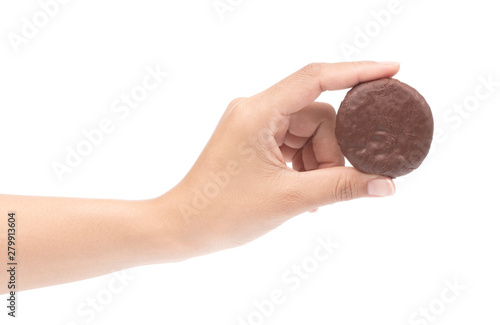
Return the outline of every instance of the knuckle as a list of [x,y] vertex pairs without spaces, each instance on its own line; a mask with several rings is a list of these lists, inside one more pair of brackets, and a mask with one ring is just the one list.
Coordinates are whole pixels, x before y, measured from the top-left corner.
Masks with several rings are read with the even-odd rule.
[[242,102],[248,98],[245,97],[240,97],[233,99],[228,105],[228,109],[233,109]]
[[301,74],[306,77],[314,77],[320,74],[322,66],[322,64],[320,63],[310,63],[302,68],[301,70]]
[[334,184],[334,188],[332,201],[333,203],[347,201],[351,200],[358,197],[358,192],[357,187],[353,181],[349,176],[348,173],[343,172],[339,176]]
[[331,112],[335,113],[334,107],[330,104],[329,103],[321,102],[322,108],[328,112],[329,113],[333,113]]
[[320,80],[321,72],[323,68],[323,64],[321,63],[310,63],[302,68],[299,72],[295,74],[296,78],[305,83],[309,83],[313,82],[318,84],[317,86],[321,88],[322,91],[324,91],[323,87]]
[[329,119],[335,119],[336,117],[336,112],[334,107],[328,103],[318,102],[317,101],[318,108],[322,115],[323,116]]

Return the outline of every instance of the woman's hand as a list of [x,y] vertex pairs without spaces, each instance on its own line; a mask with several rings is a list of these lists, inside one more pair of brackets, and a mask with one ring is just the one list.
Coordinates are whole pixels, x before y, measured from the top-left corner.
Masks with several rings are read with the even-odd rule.
[[[177,261],[246,243],[274,228],[293,216],[323,205],[368,196],[384,196],[394,193],[394,186],[391,180],[380,176],[364,174],[352,168],[346,168],[335,137],[335,111],[329,104],[313,102],[322,91],[346,88],[361,82],[394,75],[400,67],[396,64],[368,62],[309,65],[265,91],[252,97],[234,100],[229,106],[203,152],[186,177],[169,192],[155,199],[138,201],[0,195],[0,206],[19,215],[16,225],[22,230],[16,236],[16,261],[23,274],[22,281],[15,286],[17,291],[70,282],[140,265]],[[0,281],[7,284],[9,273],[1,272]],[[7,252],[7,240],[0,240],[0,248]],[[6,223],[1,223],[0,234],[7,234]],[[0,294],[7,293],[7,287],[2,287]],[[293,170],[285,163],[292,161]],[[5,254],[2,262],[7,263]]]
[[[335,109],[328,104],[314,101],[323,91],[349,88],[361,82],[394,76],[400,68],[398,63],[355,62],[332,64],[326,63],[310,64],[266,90],[252,97],[235,99],[229,105],[207,145],[186,177],[173,190],[154,200],[158,218],[168,232],[174,230],[190,249],[189,255],[198,255],[243,244],[260,236],[294,216],[320,206],[358,198],[393,195],[395,188],[392,180],[383,176],[365,174],[350,167],[344,167],[344,158],[338,146],[335,136]],[[293,169],[287,166],[286,162],[292,162]],[[165,219],[165,210],[169,217]]]

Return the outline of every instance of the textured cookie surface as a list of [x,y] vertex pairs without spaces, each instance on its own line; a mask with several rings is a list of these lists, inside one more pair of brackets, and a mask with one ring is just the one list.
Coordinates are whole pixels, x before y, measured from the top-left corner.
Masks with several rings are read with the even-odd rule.
[[341,150],[344,155],[354,167],[363,172],[387,176],[395,178],[409,173],[418,167],[427,155],[432,141],[433,129],[434,125],[431,110],[424,98],[413,88],[395,79],[386,78],[359,84],[352,88],[347,94],[338,111],[335,134]]

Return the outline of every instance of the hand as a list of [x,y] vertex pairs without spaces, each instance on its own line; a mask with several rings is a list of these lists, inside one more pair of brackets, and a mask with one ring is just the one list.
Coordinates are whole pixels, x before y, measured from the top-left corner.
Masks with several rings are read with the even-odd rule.
[[[329,104],[313,102],[323,91],[351,87],[360,82],[392,76],[399,70],[399,64],[359,62],[357,63],[317,64],[309,65],[263,92],[251,97],[234,100],[225,112],[208,144],[186,177],[174,188],[158,198],[138,201],[0,195],[0,206],[18,212],[22,217],[18,219],[20,233],[16,235],[16,245],[20,252],[18,264],[23,271],[23,279],[15,290],[24,290],[79,280],[145,264],[172,262],[243,244],[260,236],[293,216],[320,206],[361,197],[391,195],[394,191],[394,184],[390,179],[375,175],[369,175],[344,166],[344,160],[335,138],[335,111]],[[3,283],[8,283],[8,272],[3,272],[0,277]],[[2,287],[0,294],[7,293],[7,287]],[[286,162],[292,162],[293,169],[288,167]]]
[[[168,232],[174,230],[191,249],[189,255],[198,255],[243,244],[252,240],[275,228],[291,217],[323,205],[359,198],[392,195],[395,190],[394,184],[390,178],[362,173],[351,167],[344,167],[344,159],[335,137],[335,110],[331,105],[314,101],[323,91],[349,88],[361,82],[394,76],[400,68],[398,63],[354,62],[329,64],[310,64],[266,90],[252,97],[235,99],[229,105],[207,145],[186,177],[172,190],[155,200],[160,221]],[[173,212],[176,217],[167,219],[161,211]],[[292,162],[293,169],[287,166],[286,162]]]

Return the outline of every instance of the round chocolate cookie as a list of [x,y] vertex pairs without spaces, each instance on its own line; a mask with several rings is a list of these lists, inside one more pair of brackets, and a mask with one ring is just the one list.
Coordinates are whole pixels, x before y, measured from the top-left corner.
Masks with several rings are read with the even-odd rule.
[[352,88],[347,94],[338,111],[335,134],[341,150],[344,155],[355,168],[363,172],[388,176],[393,178],[407,174],[419,167],[428,153],[432,141],[433,131],[433,117],[429,106],[423,97],[413,88],[395,79],[386,78],[359,84]]

